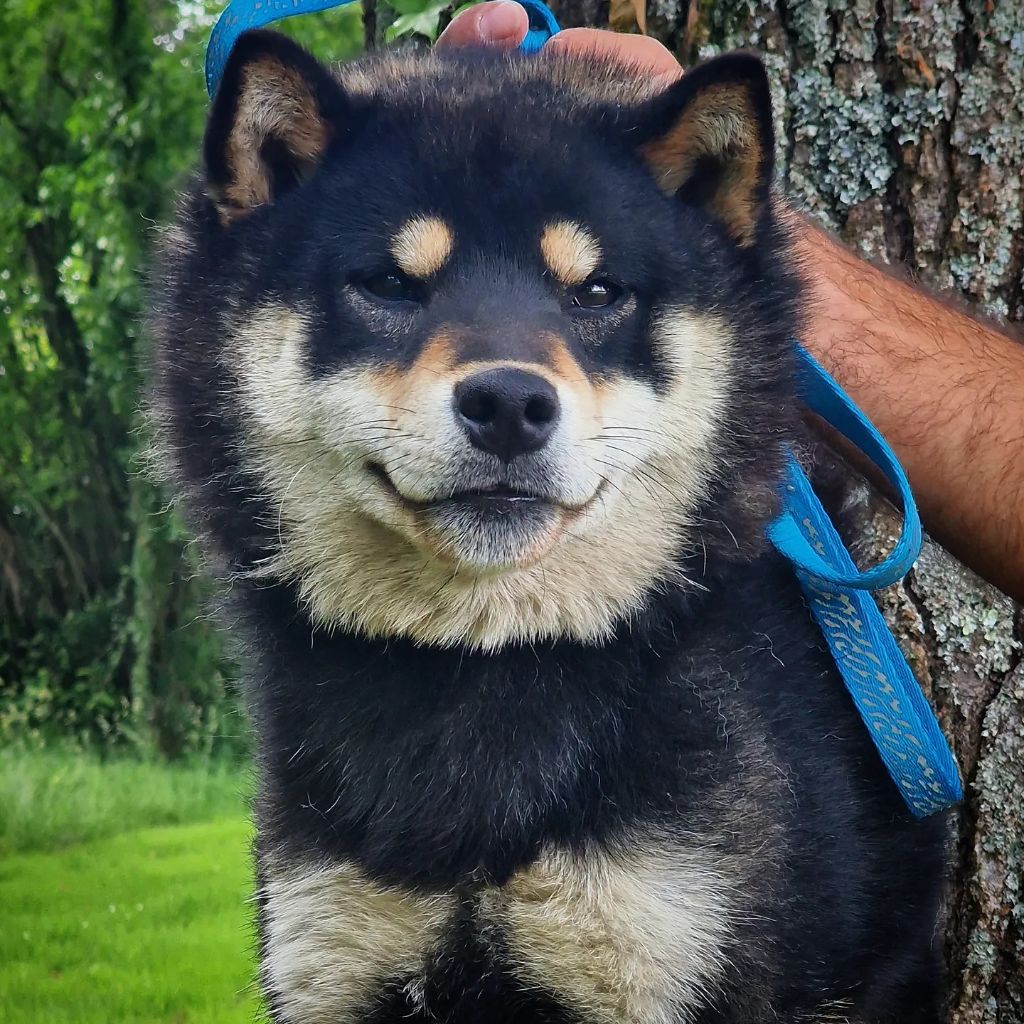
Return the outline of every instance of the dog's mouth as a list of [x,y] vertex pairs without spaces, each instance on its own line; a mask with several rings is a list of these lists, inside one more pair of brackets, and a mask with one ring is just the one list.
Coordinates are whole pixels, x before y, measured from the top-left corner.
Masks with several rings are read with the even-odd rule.
[[561,509],[572,512],[582,511],[593,499],[580,506],[573,506],[562,503],[545,494],[524,488],[500,483],[491,485],[457,490],[448,495],[428,500],[412,499],[401,493],[384,467],[378,463],[371,463],[367,467],[368,471],[392,497],[405,507],[416,512],[442,511],[447,509],[460,508],[498,515],[525,513],[547,509]]
[[582,505],[570,505],[541,490],[505,482],[488,482],[484,485],[467,487],[427,500],[412,499],[401,493],[384,466],[373,462],[366,467],[369,473],[396,503],[413,514],[417,523],[416,533],[420,541],[435,551],[442,559],[479,569],[500,569],[531,564],[544,555],[556,542],[566,528],[600,497],[604,484]]

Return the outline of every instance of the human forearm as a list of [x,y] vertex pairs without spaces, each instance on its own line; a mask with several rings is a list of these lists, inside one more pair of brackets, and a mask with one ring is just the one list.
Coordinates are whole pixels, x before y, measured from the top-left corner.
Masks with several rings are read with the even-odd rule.
[[883,432],[903,462],[918,500],[927,529],[961,560],[1013,596],[1024,599],[1024,347],[855,256],[817,229],[800,220],[797,227],[798,246],[806,263],[812,298],[805,343]]

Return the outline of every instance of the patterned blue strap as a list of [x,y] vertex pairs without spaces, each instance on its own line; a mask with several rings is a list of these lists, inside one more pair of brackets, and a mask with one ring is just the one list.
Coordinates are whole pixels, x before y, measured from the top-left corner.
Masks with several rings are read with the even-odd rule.
[[[825,370],[798,344],[799,385],[805,403],[845,435],[880,467],[901,497],[905,520],[899,541],[886,559],[866,572],[858,571],[797,461],[791,458],[786,470],[783,511],[766,531],[773,545],[792,562],[806,598],[851,695],[888,770],[913,813],[919,818],[946,808],[963,798],[957,766],[933,713],[869,592],[899,581],[913,565],[922,544],[921,525],[905,473],[884,439]],[[341,6],[352,0],[231,0],[212,32],[207,54],[206,79],[211,97],[216,90],[232,48],[242,32],[291,16]],[[543,0],[518,0],[529,14],[529,30],[520,48],[534,54],[560,27]]]
[[826,371],[798,344],[799,388],[804,402],[862,450],[883,471],[902,498],[904,523],[899,541],[886,559],[866,572],[859,572],[799,464],[791,457],[786,474],[783,511],[767,530],[770,541],[792,562],[807,601],[847,687],[890,774],[915,817],[923,817],[945,809],[962,800],[962,788],[956,762],[930,706],[869,591],[898,582],[912,566],[922,545],[921,527],[913,497],[901,466],[882,436]]

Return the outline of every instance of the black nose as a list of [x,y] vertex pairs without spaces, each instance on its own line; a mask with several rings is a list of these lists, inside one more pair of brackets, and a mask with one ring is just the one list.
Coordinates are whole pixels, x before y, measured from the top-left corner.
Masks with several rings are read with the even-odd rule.
[[454,400],[457,417],[473,445],[508,462],[517,456],[538,450],[545,444],[556,426],[559,415],[559,404],[556,389],[541,376],[514,368],[502,368],[479,373],[459,383],[455,389]]

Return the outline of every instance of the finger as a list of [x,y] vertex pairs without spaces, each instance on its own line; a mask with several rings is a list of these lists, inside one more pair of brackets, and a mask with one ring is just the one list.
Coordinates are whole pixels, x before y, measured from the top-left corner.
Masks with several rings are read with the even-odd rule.
[[683,70],[671,52],[662,44],[651,37],[584,28],[571,28],[562,31],[549,40],[545,47],[547,51],[586,53],[617,61],[635,68],[638,72],[675,80],[683,74]]
[[513,0],[494,0],[473,7],[454,18],[437,40],[436,46],[440,48],[476,45],[484,45],[510,49],[519,45],[525,37],[528,30],[528,18],[525,8]]

